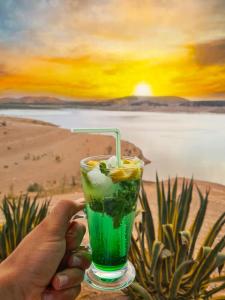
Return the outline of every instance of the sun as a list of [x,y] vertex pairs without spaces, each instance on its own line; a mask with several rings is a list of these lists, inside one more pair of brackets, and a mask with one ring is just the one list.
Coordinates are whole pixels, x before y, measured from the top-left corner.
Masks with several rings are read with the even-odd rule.
[[153,94],[152,90],[150,85],[143,82],[144,83],[140,83],[135,86],[134,91],[134,96],[152,96]]

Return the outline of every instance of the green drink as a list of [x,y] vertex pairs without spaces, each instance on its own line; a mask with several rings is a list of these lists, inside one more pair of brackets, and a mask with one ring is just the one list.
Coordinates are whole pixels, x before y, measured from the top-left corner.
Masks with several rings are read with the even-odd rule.
[[93,286],[100,289],[109,290],[113,290],[123,288],[129,285],[135,277],[135,272],[133,266],[127,261],[130,244],[131,236],[140,184],[143,166],[143,162],[136,158],[125,158],[121,160],[119,167],[116,157],[99,156],[81,160],[81,166],[82,182],[86,203],[86,211],[88,222],[90,245],[92,253],[92,265],[86,275],[86,280]]
[[99,269],[103,271],[115,271],[119,270],[124,267],[127,261],[127,255],[129,247],[132,228],[134,217],[134,212],[132,212],[123,218],[120,225],[116,228],[114,228],[112,218],[106,215],[99,212],[95,212],[88,207],[87,212],[89,222],[90,242],[93,253],[92,257],[94,266]]

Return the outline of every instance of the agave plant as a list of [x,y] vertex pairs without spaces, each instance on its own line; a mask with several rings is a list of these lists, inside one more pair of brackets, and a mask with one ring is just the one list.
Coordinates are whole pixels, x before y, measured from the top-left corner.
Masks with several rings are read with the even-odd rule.
[[225,235],[216,243],[219,233],[225,223],[225,212],[223,212],[210,230],[199,250],[196,249],[196,242],[203,224],[207,208],[209,191],[204,196],[198,188],[200,206],[191,226],[187,229],[187,223],[190,211],[190,205],[192,201],[193,187],[193,179],[189,183],[183,179],[181,193],[177,195],[178,180],[176,179],[172,185],[169,179],[167,194],[163,181],[161,185],[157,175],[156,182],[158,209],[158,227],[156,232],[151,210],[146,193],[143,187],[142,188],[140,199],[143,210],[142,212],[141,221],[137,221],[135,225],[136,230],[132,238],[132,244],[130,254],[130,258],[134,265],[137,273],[135,283],[125,290],[125,293],[129,294],[131,299],[167,300],[216,299],[225,299],[225,296],[215,296],[217,293],[225,290],[225,276],[222,272],[225,261],[225,256],[222,252],[225,246]]
[[37,203],[38,195],[37,195],[31,200],[28,194],[17,197],[5,196],[2,202],[1,209],[5,219],[5,223],[1,225],[0,232],[0,261],[4,260],[17,246],[24,237],[36,226],[41,222],[46,215],[48,210],[49,205],[49,201],[45,201],[44,203],[40,205]]

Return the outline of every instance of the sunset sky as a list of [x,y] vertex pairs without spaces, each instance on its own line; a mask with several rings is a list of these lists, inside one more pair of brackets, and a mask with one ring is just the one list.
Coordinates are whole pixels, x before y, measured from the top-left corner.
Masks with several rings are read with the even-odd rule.
[[72,99],[105,99],[132,95],[137,85],[142,82],[148,85],[154,96],[171,95],[197,99],[225,99],[225,0],[219,0],[61,0],[0,0],[0,96],[43,95],[48,95]]

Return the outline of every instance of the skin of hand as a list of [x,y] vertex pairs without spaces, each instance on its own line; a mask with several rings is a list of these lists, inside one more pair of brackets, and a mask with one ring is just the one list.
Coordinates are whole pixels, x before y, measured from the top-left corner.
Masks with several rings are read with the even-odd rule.
[[50,214],[30,233],[26,236],[10,256],[0,264],[0,299],[11,300],[74,300],[80,292],[80,285],[83,279],[85,269],[89,267],[90,263],[90,255],[87,251],[78,249],[85,233],[85,226],[78,222],[71,220],[72,216],[85,207],[82,199],[76,202],[67,200],[59,201]]

